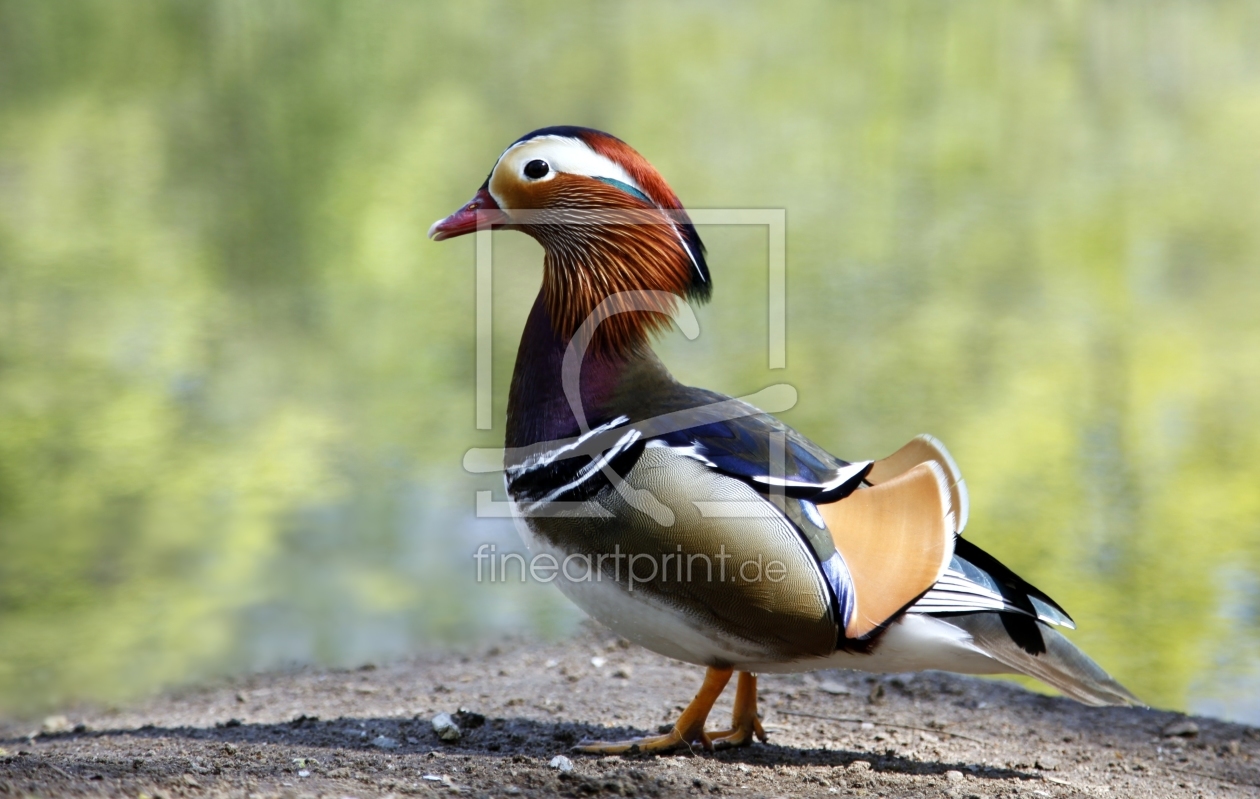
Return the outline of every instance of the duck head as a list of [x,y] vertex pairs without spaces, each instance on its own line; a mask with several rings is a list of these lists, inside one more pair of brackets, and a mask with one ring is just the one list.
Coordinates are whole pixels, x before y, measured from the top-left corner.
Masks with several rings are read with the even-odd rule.
[[[598,305],[611,298],[614,311],[618,294],[633,291],[665,292],[672,298],[706,301],[711,285],[702,242],[676,195],[646,159],[619,138],[588,128],[561,126],[532,131],[509,146],[499,158],[485,182],[465,206],[431,226],[428,236],[439,241],[473,232],[480,227],[521,230],[539,241],[545,252],[542,299],[556,334],[568,340]],[[643,345],[652,331],[666,325],[672,308],[662,305],[652,311],[618,313],[602,322],[594,344],[625,352]]]

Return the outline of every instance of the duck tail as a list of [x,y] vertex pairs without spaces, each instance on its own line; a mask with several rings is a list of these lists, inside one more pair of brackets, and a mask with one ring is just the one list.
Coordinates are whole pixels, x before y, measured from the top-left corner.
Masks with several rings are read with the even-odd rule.
[[[1012,614],[992,612],[962,614],[948,618],[948,622],[964,630],[971,636],[973,645],[1011,670],[1040,680],[1079,702],[1094,706],[1146,706],[1066,638],[1044,623]],[[1012,621],[1020,627],[1019,631],[1011,630]],[[1034,636],[1039,637],[1040,642],[1028,640]]]

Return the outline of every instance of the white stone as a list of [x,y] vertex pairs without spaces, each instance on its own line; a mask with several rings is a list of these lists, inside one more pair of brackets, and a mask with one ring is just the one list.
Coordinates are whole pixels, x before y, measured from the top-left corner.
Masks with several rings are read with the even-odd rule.
[[557,755],[548,763],[549,767],[556,769],[562,772],[572,772],[574,767],[572,761],[564,755]]
[[462,732],[449,713],[441,712],[434,716],[431,722],[433,728],[439,739],[445,742],[454,742],[460,739]]

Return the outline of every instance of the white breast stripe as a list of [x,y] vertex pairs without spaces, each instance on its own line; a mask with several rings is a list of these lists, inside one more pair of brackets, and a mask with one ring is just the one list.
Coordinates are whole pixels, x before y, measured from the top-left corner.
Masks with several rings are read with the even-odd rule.
[[532,514],[541,506],[550,502],[574,489],[596,474],[615,457],[640,438],[641,434],[639,430],[631,428],[611,447],[598,459],[587,465],[580,470],[574,480],[550,492],[541,499],[529,505],[525,510],[526,514]]
[[515,479],[525,472],[550,464],[565,454],[581,446],[584,442],[605,431],[621,425],[629,421],[629,417],[623,415],[601,426],[594,428],[563,446],[528,457],[520,464],[505,468],[509,480]]

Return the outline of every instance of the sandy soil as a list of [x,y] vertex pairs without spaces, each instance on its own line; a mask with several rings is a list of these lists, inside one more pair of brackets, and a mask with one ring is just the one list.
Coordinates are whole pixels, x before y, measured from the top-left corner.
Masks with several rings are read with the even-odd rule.
[[[106,712],[73,712],[44,721],[45,732],[17,723],[0,724],[0,796],[67,795],[151,797],[286,796],[364,797],[466,793],[476,796],[673,796],[1138,797],[1260,796],[1260,729],[1151,710],[1086,708],[1068,700],[1041,696],[1007,684],[935,673],[880,677],[843,672],[763,677],[761,710],[771,742],[731,751],[658,757],[596,757],[570,753],[570,745],[583,737],[610,738],[652,732],[675,717],[699,685],[701,670],[669,661],[594,631],[557,645],[512,644],[474,654],[437,656],[353,671],[307,671],[259,676],[162,697],[134,707]],[[430,720],[441,711],[457,715],[461,740],[442,743]],[[711,726],[725,724],[734,687],[711,716]]]

